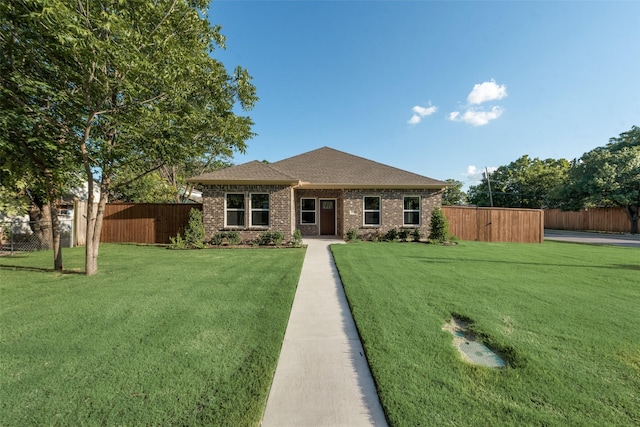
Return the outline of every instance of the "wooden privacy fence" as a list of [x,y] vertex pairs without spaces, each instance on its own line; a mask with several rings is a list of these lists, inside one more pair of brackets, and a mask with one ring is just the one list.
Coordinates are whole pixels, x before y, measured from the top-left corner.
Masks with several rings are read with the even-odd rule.
[[468,240],[490,242],[507,242],[540,243],[544,242],[544,214],[542,210],[532,209],[497,208],[445,206],[442,209],[449,223],[450,234],[462,240]]
[[[170,243],[169,238],[175,236],[183,231],[184,226],[188,224],[190,209],[202,210],[202,204],[154,204],[112,203],[105,206],[104,220],[101,235],[101,242],[123,243],[127,242],[151,244],[157,243],[162,244]],[[75,221],[77,241],[76,245],[81,246],[85,244],[86,222],[86,202],[81,202],[76,205]]]
[[[149,204],[113,203],[106,205],[101,241],[118,243],[127,242],[154,244],[170,244],[169,238],[181,233],[188,222],[190,209],[202,209],[202,204]],[[450,233],[462,240],[474,240],[490,242],[516,242],[539,243],[544,239],[545,214],[542,210],[528,209],[460,207],[447,206],[442,209],[449,222]],[[85,245],[86,216],[86,202],[76,204],[75,213],[76,245]]]
[[611,208],[597,208],[585,209],[578,211],[563,211],[559,209],[549,209],[545,210],[545,227],[549,229],[612,232],[629,232],[631,228],[631,224],[628,216],[623,208],[619,207],[613,207]]

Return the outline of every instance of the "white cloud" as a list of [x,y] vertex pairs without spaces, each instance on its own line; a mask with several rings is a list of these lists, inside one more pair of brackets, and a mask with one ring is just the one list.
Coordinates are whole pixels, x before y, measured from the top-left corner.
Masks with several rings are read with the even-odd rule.
[[[479,169],[474,165],[468,165],[466,173],[463,174],[467,179],[472,186],[478,183],[482,180],[485,169]],[[498,169],[493,165],[492,167],[487,167],[489,173],[491,173]]]
[[412,111],[420,116],[426,116],[434,114],[437,110],[437,106],[430,106],[426,108],[424,107],[418,106],[414,106],[412,110]]
[[488,111],[476,106],[485,102],[503,99],[507,96],[506,85],[498,85],[495,80],[491,80],[475,85],[467,98],[468,105],[464,107],[466,111],[456,111],[449,113],[449,120],[454,121],[463,122],[473,126],[483,126],[500,117],[504,110],[501,106],[494,106]]
[[493,106],[490,111],[480,111],[473,109],[469,109],[463,113],[457,112],[453,112],[449,114],[449,120],[454,121],[459,121],[464,122],[473,126],[482,126],[487,124],[491,121],[496,119],[500,117],[503,112],[503,108],[499,106]]
[[409,125],[410,124],[416,124],[420,122],[421,121],[421,117],[415,114],[408,120]]
[[502,99],[507,96],[506,85],[498,85],[494,80],[489,81],[474,85],[473,90],[468,94],[467,100],[470,105],[477,105],[484,102]]
[[429,116],[433,114],[437,111],[437,107],[435,106],[424,107],[416,105],[411,109],[414,113],[412,117],[408,121],[409,124],[415,124],[420,123],[423,117]]

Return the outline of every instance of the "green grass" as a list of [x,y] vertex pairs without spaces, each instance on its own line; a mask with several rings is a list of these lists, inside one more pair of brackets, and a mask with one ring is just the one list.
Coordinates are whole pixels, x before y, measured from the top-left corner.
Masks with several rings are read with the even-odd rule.
[[[163,248],[105,244],[101,246],[100,271],[94,278],[72,273],[61,274],[51,271],[51,252],[22,254],[0,258],[0,426],[48,425],[257,425],[262,414],[277,361],[304,255],[304,249],[272,250],[224,250],[170,251]],[[83,264],[83,248],[64,250],[65,267],[79,272]]]
[[[550,242],[542,244],[510,244],[466,242],[450,247],[434,245],[360,242],[355,244],[331,246],[388,419],[393,426],[435,425],[439,426],[498,425],[572,426],[640,425],[640,250],[635,248],[604,247]],[[499,370],[469,365],[463,361],[452,343],[452,335],[440,329],[453,313],[473,320],[473,329],[506,358],[511,367]]]

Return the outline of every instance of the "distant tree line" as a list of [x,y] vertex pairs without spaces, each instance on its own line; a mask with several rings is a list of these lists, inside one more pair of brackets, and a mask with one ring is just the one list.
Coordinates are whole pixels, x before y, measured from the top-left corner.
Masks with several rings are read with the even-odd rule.
[[495,171],[485,174],[480,183],[469,188],[466,194],[462,190],[462,183],[455,180],[447,180],[451,185],[443,194],[443,205],[465,205],[523,208],[560,208],[564,210],[576,210],[595,207],[621,207],[625,209],[630,221],[630,232],[638,233],[638,215],[640,203],[640,127],[634,125],[630,130],[610,139],[608,144],[594,149],[573,160],[530,158],[527,154],[506,165],[500,166]]

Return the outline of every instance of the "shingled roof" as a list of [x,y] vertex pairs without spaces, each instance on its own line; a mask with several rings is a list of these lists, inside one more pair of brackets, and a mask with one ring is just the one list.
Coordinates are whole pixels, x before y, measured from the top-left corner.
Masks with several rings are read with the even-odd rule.
[[232,184],[288,184],[300,188],[414,188],[437,189],[443,188],[448,185],[444,182],[389,166],[327,147],[315,150],[269,164],[254,161],[191,178],[187,181],[211,185]]
[[188,179],[189,182],[196,182],[206,184],[253,184],[257,183],[266,184],[280,184],[295,185],[299,183],[298,179],[274,169],[271,165],[256,161],[252,161],[247,163],[218,170]]

